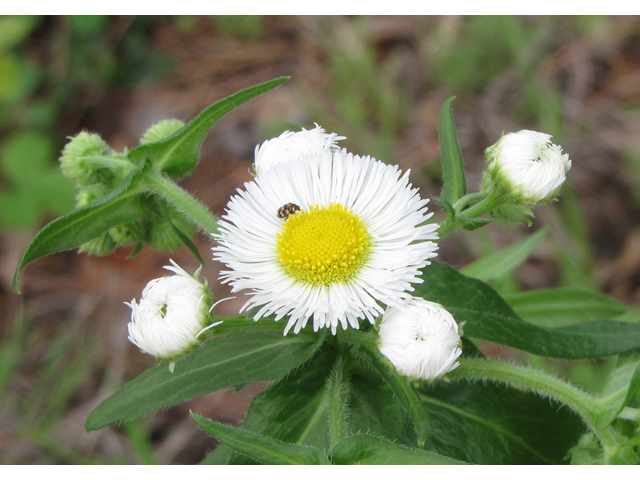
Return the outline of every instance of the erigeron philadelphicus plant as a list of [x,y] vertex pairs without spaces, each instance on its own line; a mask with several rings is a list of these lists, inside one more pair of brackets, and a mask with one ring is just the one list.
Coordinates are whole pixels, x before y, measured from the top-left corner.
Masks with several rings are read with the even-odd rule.
[[[477,229],[491,222],[530,221],[536,205],[557,198],[571,164],[567,155],[544,134],[527,130],[505,135],[486,151],[488,169],[479,192],[468,192],[449,99],[441,111],[439,129],[444,176],[443,189],[439,197],[412,187],[409,171],[342,147],[345,138],[320,127],[288,131],[255,147],[254,177],[233,195],[219,219],[176,183],[197,168],[200,144],[215,123],[234,107],[285,82],[282,77],[244,90],[212,105],[186,124],[172,118],[150,128],[136,147],[118,153],[96,134],[84,132],[71,139],[60,158],[63,171],[78,188],[77,209],[46,226],[34,239],[20,261],[14,281],[26,263],[51,253],[73,248],[100,256],[129,244],[134,256],[146,245],[168,252],[186,244],[201,264],[205,262],[191,239],[197,227],[212,240],[213,258],[224,266],[219,280],[247,299],[236,317],[217,316],[207,281],[172,264],[172,275],[151,280],[138,300],[131,300],[130,340],[161,363],[117,390],[90,414],[85,427],[95,430],[225,388],[261,380],[271,382],[253,401],[245,421],[238,429],[192,413],[197,425],[223,444],[206,457],[204,463],[327,464],[405,463],[422,464],[491,463],[638,463],[640,324],[615,320],[626,308],[600,293],[569,290],[525,292],[506,300],[486,282],[522,263],[540,238],[539,233],[465,269],[467,276],[436,260],[438,244],[458,228]],[[485,358],[477,347],[484,340],[548,358],[576,359],[619,355],[618,364],[601,394],[588,393],[548,373],[528,367]],[[598,316],[560,329],[535,323],[535,312],[543,310],[550,319],[596,311]],[[428,196],[443,208],[446,218],[436,224]]]

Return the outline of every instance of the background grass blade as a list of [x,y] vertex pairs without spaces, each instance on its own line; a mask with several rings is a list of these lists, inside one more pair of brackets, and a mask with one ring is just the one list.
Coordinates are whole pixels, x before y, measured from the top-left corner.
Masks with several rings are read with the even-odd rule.
[[548,230],[547,228],[543,228],[519,242],[507,248],[489,255],[472,263],[460,271],[465,275],[484,281],[489,281],[494,280],[511,271],[525,261],[545,236]]
[[625,306],[613,298],[603,293],[579,289],[564,288],[527,291],[506,295],[505,300],[523,320],[543,326],[552,327],[567,326],[576,323],[601,319],[610,319],[623,314],[626,310]]

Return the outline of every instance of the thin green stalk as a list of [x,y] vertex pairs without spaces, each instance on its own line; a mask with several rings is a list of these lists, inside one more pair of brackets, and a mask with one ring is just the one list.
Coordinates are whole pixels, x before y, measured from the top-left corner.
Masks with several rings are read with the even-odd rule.
[[482,200],[473,206],[467,209],[460,212],[464,217],[471,218],[478,218],[504,203],[504,199],[500,196],[493,193],[491,193]]
[[218,233],[217,221],[216,217],[210,212],[208,208],[200,203],[192,196],[180,187],[173,181],[165,175],[155,173],[151,173],[144,178],[147,184],[153,192],[163,197],[171,204],[184,214],[195,224],[202,228],[207,234]]
[[457,200],[453,206],[455,211],[459,212],[465,207],[469,204],[476,201],[480,201],[485,198],[487,194],[483,192],[478,192],[474,193],[468,194],[464,196]]
[[[504,203],[504,199],[498,195],[491,193],[487,195],[481,193],[470,194],[460,199],[455,205],[456,214],[468,218],[478,218]],[[439,238],[443,238],[455,230],[464,226],[467,221],[456,218],[447,217],[438,230]],[[459,211],[464,205],[478,198],[483,198],[478,203],[465,210]]]
[[95,156],[86,156],[82,157],[82,161],[90,164],[95,168],[107,168],[111,170],[122,170],[125,176],[135,168],[135,164],[128,160],[126,156],[122,155],[105,156],[97,155]]

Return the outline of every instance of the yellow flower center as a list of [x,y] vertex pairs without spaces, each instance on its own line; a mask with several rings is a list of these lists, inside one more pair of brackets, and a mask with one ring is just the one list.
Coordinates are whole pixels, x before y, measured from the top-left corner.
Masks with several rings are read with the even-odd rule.
[[300,281],[317,285],[328,285],[335,282],[345,282],[352,278],[363,264],[369,251],[369,239],[366,228],[358,217],[345,206],[333,203],[326,207],[311,206],[309,211],[301,210],[292,215],[285,221],[282,233],[277,234],[278,240],[277,246],[280,261],[287,273]]

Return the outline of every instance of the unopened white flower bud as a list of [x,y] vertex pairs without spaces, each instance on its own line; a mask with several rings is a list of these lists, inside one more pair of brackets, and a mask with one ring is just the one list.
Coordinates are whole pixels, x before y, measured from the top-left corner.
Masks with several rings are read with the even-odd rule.
[[144,352],[152,355],[159,359],[171,359],[170,368],[172,372],[177,358],[183,355],[202,342],[203,337],[199,336],[203,331],[221,323],[210,324],[211,318],[210,312],[213,296],[206,285],[198,279],[202,266],[191,276],[171,260],[172,266],[164,266],[176,275],[155,279],[149,282],[143,291],[139,305],[134,298],[129,305],[132,310],[131,321],[128,325],[129,340],[136,345]]
[[442,305],[419,298],[412,298],[409,302],[401,306],[388,308],[383,315],[379,327],[379,351],[387,357],[400,373],[413,379],[433,380],[455,369],[459,364],[456,360],[462,353],[458,326],[453,317]]
[[566,172],[571,168],[571,162],[567,154],[563,154],[560,146],[551,143],[551,135],[528,130],[523,130],[518,132],[505,134],[497,143],[485,150],[489,173],[493,181],[494,189],[517,203],[526,204],[534,204],[555,199],[565,179]]
[[255,148],[255,159],[254,168],[257,176],[262,174],[275,165],[286,162],[298,159],[306,155],[316,154],[326,150],[334,150],[338,149],[337,142],[347,138],[334,133],[326,134],[324,129],[316,124],[316,128],[309,130],[303,129],[299,132],[286,131],[276,138],[273,138],[264,142]]

